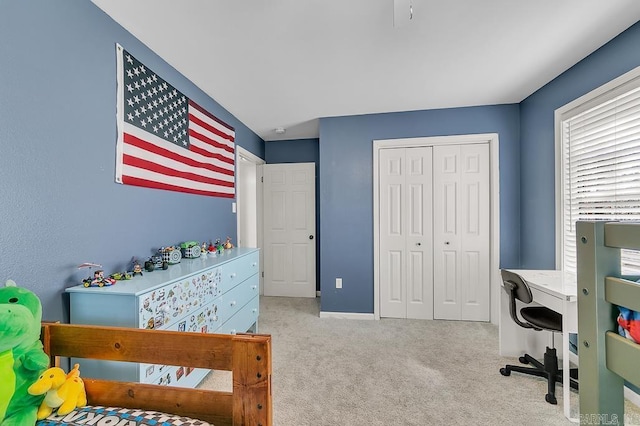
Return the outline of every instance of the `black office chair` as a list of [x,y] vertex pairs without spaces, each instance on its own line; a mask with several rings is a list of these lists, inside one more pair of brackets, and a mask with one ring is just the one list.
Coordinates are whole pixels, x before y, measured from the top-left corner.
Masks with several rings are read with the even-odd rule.
[[[562,315],[554,310],[541,306],[524,307],[519,310],[524,322],[518,318],[516,307],[516,299],[526,304],[532,303],[533,298],[530,288],[524,279],[517,274],[506,270],[501,270],[502,278],[505,291],[509,294],[510,302],[510,313],[512,320],[522,327],[539,331],[545,330],[557,333],[562,333]],[[552,347],[547,347],[544,356],[544,364],[527,354],[518,359],[522,364],[531,364],[535,367],[528,367],[512,365],[507,365],[499,370],[503,376],[509,376],[512,371],[546,378],[548,383],[548,392],[545,396],[545,400],[551,404],[557,404],[555,393],[555,384],[563,382],[562,370],[558,369],[558,361],[552,338]],[[578,390],[577,373],[577,367],[570,371],[570,386]]]

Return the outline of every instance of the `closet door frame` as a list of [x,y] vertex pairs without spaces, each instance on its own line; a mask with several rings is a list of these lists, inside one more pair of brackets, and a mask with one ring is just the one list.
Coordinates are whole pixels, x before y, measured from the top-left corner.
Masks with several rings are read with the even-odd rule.
[[499,262],[500,245],[499,190],[499,138],[497,133],[475,134],[410,138],[373,140],[373,197],[374,251],[374,318],[380,320],[380,283],[379,278],[380,256],[380,218],[379,209],[380,205],[379,188],[379,155],[381,149],[390,148],[407,148],[448,144],[461,145],[479,143],[489,143],[490,157],[490,224],[491,228],[490,255],[490,302],[491,322],[497,325],[499,316],[499,299],[501,283],[500,279]]

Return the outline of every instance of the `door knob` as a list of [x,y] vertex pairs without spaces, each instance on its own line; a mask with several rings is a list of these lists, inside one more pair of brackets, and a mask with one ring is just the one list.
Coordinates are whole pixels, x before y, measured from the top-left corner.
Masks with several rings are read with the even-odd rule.
[[416,246],[421,246],[421,244],[422,243],[418,242],[417,241]]
[[449,245],[451,243],[447,241],[446,243],[445,241],[445,245]]
[[309,235],[309,239],[312,240],[313,240],[314,236],[313,235]]

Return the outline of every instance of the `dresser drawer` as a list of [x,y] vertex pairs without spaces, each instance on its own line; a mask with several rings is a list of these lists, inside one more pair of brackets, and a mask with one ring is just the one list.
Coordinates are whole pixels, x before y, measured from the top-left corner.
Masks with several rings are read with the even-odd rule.
[[259,278],[257,274],[254,275],[225,293],[218,299],[220,316],[222,316],[224,321],[230,318],[243,308],[248,302],[259,294]]
[[249,330],[254,323],[257,323],[259,314],[259,297],[257,296],[251,300],[233,316],[223,324],[219,331],[220,333],[229,334],[243,333]]
[[259,269],[259,252],[255,252],[237,259],[233,262],[227,263],[222,265],[222,278],[219,285],[223,294],[253,275],[258,273]]

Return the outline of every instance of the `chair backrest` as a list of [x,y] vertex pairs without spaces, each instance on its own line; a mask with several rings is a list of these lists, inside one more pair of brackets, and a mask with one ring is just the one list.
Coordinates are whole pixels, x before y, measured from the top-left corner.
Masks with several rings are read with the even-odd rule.
[[501,272],[503,282],[505,290],[508,292],[511,290],[515,298],[521,301],[526,304],[532,303],[533,299],[532,293],[528,285],[524,279],[519,275],[513,272],[502,269]]
[[537,328],[527,322],[523,322],[517,317],[516,303],[516,299],[521,301],[526,304],[533,302],[533,295],[526,281],[518,274],[503,269],[501,272],[504,290],[509,294],[510,300],[510,315],[514,322],[515,322],[522,327],[527,328]]

